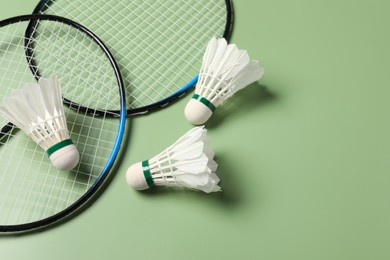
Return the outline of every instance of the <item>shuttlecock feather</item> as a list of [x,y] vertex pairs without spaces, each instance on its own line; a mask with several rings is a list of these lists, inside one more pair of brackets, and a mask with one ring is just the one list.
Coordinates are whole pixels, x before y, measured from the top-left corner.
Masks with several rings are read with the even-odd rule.
[[195,89],[195,93],[186,106],[185,111],[186,118],[192,123],[196,125],[204,124],[211,116],[217,107],[234,94],[248,85],[260,79],[264,73],[264,69],[260,67],[258,61],[251,61],[247,51],[238,49],[235,44],[228,44],[224,38],[212,38],[208,44],[204,56],[197,83]]
[[173,144],[162,152],[151,159],[136,163],[129,167],[126,174],[127,183],[134,188],[138,190],[144,190],[156,186],[184,187],[209,193],[221,190],[218,185],[219,179],[215,173],[218,166],[216,162],[213,160],[214,154],[208,145],[207,130],[203,127],[195,127],[186,133]]
[[12,91],[10,95],[4,99],[0,109],[0,113],[9,121],[19,128],[29,136],[41,147],[46,151],[51,161],[56,168],[63,170],[69,170],[75,167],[79,161],[79,154],[69,135],[62,100],[59,81],[54,75],[48,79],[40,78],[38,84],[27,84],[20,89]]

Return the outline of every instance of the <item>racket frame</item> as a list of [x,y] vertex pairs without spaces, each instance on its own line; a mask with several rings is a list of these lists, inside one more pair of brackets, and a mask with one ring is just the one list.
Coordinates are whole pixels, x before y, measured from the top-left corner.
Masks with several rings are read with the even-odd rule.
[[[198,75],[197,75],[186,84],[175,92],[159,101],[155,102],[151,104],[140,107],[127,109],[127,115],[132,116],[145,114],[153,111],[161,109],[171,104],[187,94],[196,84],[198,79]],[[228,42],[231,36],[234,24],[234,17],[233,4],[232,0],[224,0],[226,7],[226,22],[223,35],[222,35]],[[51,4],[58,0],[41,0],[34,9],[32,14],[38,14],[46,11]],[[98,110],[95,112],[99,113],[104,111]],[[118,112],[110,110],[114,113]]]
[[[125,131],[126,115],[126,106],[125,93],[123,81],[118,65],[110,51],[100,38],[91,31],[82,25],[76,22],[66,18],[54,15],[38,14],[33,14],[29,15],[22,15],[13,17],[0,21],[0,28],[12,24],[20,22],[35,21],[52,21],[66,24],[80,31],[85,34],[98,45],[105,54],[109,61],[112,67],[117,80],[118,88],[120,99],[120,110],[115,111],[115,116],[119,119],[117,135],[110,155],[103,169],[95,181],[87,191],[77,200],[68,207],[57,213],[46,218],[28,223],[9,225],[0,225],[0,233],[19,232],[30,231],[40,229],[54,224],[63,220],[77,212],[92,199],[107,178],[108,175],[118,155]],[[13,129],[12,124],[10,122],[2,128],[0,138],[4,136]],[[96,116],[96,113],[92,113],[92,110],[83,110],[85,111],[89,111],[89,114]],[[26,29],[31,31],[31,24],[29,24]],[[27,57],[26,65],[31,65],[29,62],[28,55]],[[73,106],[72,109],[78,109],[78,106]],[[79,109],[84,109],[81,105]]]

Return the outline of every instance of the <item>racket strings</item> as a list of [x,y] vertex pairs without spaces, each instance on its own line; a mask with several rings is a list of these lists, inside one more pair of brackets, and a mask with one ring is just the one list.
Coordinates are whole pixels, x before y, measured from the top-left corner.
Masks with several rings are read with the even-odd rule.
[[[18,159],[22,158],[25,153],[34,152],[36,147],[31,148],[27,146],[27,144],[21,140],[16,141],[16,147],[19,149],[6,149],[9,142],[15,142],[13,135],[14,131],[10,131],[9,134],[0,140],[0,145],[2,149],[0,151],[2,159],[1,162],[2,168],[5,173],[15,170],[18,174],[11,175],[1,174],[0,184],[0,212],[2,212],[1,216],[12,217],[14,213],[14,208],[10,211],[5,210],[5,207],[8,206],[16,201],[19,201],[20,195],[19,193],[26,181],[26,176],[20,164],[13,165],[11,160],[7,160],[8,156],[10,158]],[[1,90],[2,94],[8,94],[13,87],[6,83],[15,82],[18,77],[26,78],[23,72],[23,67],[26,68],[26,62],[22,65],[19,53],[15,51],[20,45],[24,38],[16,37],[14,36],[23,32],[19,26],[9,26],[0,31],[1,43],[1,48],[0,71],[2,76],[1,81]],[[18,180],[19,175],[23,181],[20,186],[19,190],[13,188],[13,184]],[[11,195],[16,197],[15,201],[6,200],[1,198],[8,198],[12,196]],[[6,120],[2,120],[2,125],[6,124]],[[14,71],[14,73],[9,73],[9,71]],[[7,56],[6,59],[3,57]]]
[[185,85],[198,73],[204,48],[212,36],[223,36],[227,21],[227,7],[225,1],[217,0],[186,1],[182,0],[136,1],[64,1],[50,1],[41,9],[42,13],[55,14],[70,18],[83,24],[93,31],[106,42],[116,58],[123,74],[128,96],[127,103],[128,107],[135,108],[146,106],[169,96]]
[[[116,146],[120,121],[112,116],[114,112],[99,113],[99,117],[90,117],[94,110],[84,110],[82,106],[96,107],[96,109],[121,108],[121,102],[118,78],[111,61],[103,49],[86,33],[60,20],[43,19],[28,27],[30,20],[16,21],[9,25],[0,24],[0,103],[13,89],[17,89],[28,83],[34,83],[40,76],[47,77],[56,74],[60,81],[62,95],[69,98],[75,107],[71,108],[64,106],[70,136],[80,153],[80,163],[70,172],[60,171],[54,168],[44,150],[20,130],[9,130],[0,140],[0,203],[0,231],[6,226],[13,226],[40,221],[64,211],[85,196],[102,177],[109,165],[108,161],[112,159],[113,150]],[[0,115],[0,127],[5,126],[8,122]],[[31,33],[26,34],[27,27]]]
[[[50,68],[50,63],[57,62],[56,71],[48,69],[42,72],[46,76],[52,73],[63,74],[67,76],[61,79],[66,82],[73,82],[73,85],[78,86],[82,85],[82,87],[65,88],[65,96],[74,102],[70,104],[82,104],[87,107],[96,107],[97,103],[99,109],[105,109],[108,107],[118,106],[118,99],[112,99],[112,96],[119,96],[116,92],[111,94],[103,95],[98,90],[103,88],[102,84],[106,84],[108,80],[103,80],[101,84],[97,85],[93,78],[88,77],[98,72],[103,77],[107,78],[107,73],[112,73],[112,70],[104,55],[101,55],[101,50],[94,48],[94,43],[84,35],[76,34],[73,28],[68,28],[64,31],[59,28],[46,28],[48,23],[41,23],[35,29],[32,34],[34,41],[40,41],[40,46],[34,49],[34,51],[31,55],[33,59],[37,61],[37,67]],[[50,34],[45,35],[38,32],[42,30],[49,31]],[[71,45],[67,44],[67,40],[74,43]],[[112,81],[110,85],[115,86],[115,81]],[[64,46],[60,50],[57,46]],[[65,33],[67,37],[60,36]],[[85,44],[79,44],[80,42]]]
[[[54,27],[48,27],[49,23],[42,22],[34,28],[31,34],[33,36],[27,39],[31,42],[33,47],[35,42],[39,42],[39,46],[34,48],[29,48],[31,51],[29,59],[37,62],[37,67],[49,68],[50,63],[56,62],[56,71],[52,70],[48,72],[47,70],[40,72],[45,74],[54,73],[65,74],[61,81],[69,82],[74,81],[73,85],[85,84],[85,81],[95,83],[93,79],[89,79],[88,76],[97,73],[104,76],[108,73],[112,73],[105,57],[100,50],[95,48],[93,41],[86,36],[78,34],[75,29],[65,25],[65,30],[62,26]],[[85,100],[79,101],[83,105],[88,106],[92,105],[84,103],[87,101],[100,104],[112,104],[114,100],[108,95],[101,95],[99,92],[100,87],[95,84],[90,84],[90,86],[83,88],[69,88],[64,91],[67,96],[71,96],[72,100],[77,100],[77,97],[85,97]],[[96,99],[90,98],[89,94],[95,94]],[[38,33],[45,30],[45,34]],[[72,42],[71,45],[67,42]],[[115,105],[118,106],[118,101]],[[60,48],[57,46],[63,46]],[[103,82],[107,82],[105,79]]]

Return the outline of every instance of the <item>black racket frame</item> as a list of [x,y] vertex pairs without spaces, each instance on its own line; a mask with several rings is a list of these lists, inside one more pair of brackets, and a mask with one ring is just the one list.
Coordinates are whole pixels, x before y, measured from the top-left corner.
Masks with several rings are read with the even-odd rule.
[[[114,71],[117,80],[121,102],[122,105],[125,104],[125,93],[123,81],[118,65],[113,56],[102,40],[91,31],[82,25],[76,22],[66,18],[54,15],[38,14],[33,14],[29,15],[25,15],[13,17],[0,21],[0,27],[1,27],[20,22],[30,22],[26,30],[26,35],[30,35],[27,33],[32,29],[34,24],[39,21],[52,21],[66,24],[88,35],[103,51],[110,62]],[[97,194],[99,189],[107,178],[109,172],[112,166],[104,169],[95,182],[80,198],[68,207],[61,211],[53,215],[46,218],[28,223],[9,225],[0,225],[0,233],[11,233],[35,230],[43,228],[66,219],[69,216],[81,209],[81,207],[91,201],[95,194]],[[1,129],[0,139],[11,132],[14,128],[12,124],[9,123]],[[83,107],[83,106],[72,103],[72,109],[84,109],[90,113],[95,115],[98,113],[93,113],[93,109]],[[31,68],[31,60],[27,58],[26,65]],[[114,113],[119,117],[121,111],[118,110]],[[26,55],[30,52],[26,50]],[[34,73],[35,69],[31,69]]]
[[[189,88],[183,89],[159,101],[142,107],[132,108],[127,108],[127,115],[130,116],[145,114],[162,108],[167,106],[182,97],[190,90],[194,87],[195,83]],[[227,41],[230,39],[233,28],[234,22],[234,17],[233,4],[232,0],[225,0],[226,8],[226,22],[224,31],[223,36]],[[50,5],[54,3],[57,0],[41,0],[37,5],[33,11],[34,14],[44,13]],[[77,106],[81,108],[79,109],[84,109],[88,110],[88,108],[75,104]],[[101,110],[96,110],[97,114],[106,112]],[[114,115],[119,111],[109,111]],[[73,103],[69,100],[65,100],[66,103]]]

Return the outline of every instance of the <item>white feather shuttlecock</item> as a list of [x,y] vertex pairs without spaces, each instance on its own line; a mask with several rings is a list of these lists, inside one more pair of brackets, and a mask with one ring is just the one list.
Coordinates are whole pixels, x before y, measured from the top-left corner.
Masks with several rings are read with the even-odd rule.
[[218,185],[219,179],[215,172],[218,166],[216,162],[213,160],[214,154],[208,146],[207,130],[202,126],[200,127],[195,127],[189,131],[180,138],[172,145],[151,159],[136,163],[130,166],[127,171],[126,178],[129,185],[138,190],[142,190],[150,188],[154,186],[183,187],[208,193],[222,190]]
[[223,103],[227,99],[240,90],[252,83],[260,79],[264,73],[264,69],[259,65],[258,61],[251,61],[246,50],[239,50],[235,44],[228,44],[224,38],[212,38],[209,42],[205,52],[197,83],[195,89],[195,93],[185,108],[185,116],[190,122],[196,125],[204,124],[211,116],[215,109]]
[[46,151],[53,165],[60,170],[71,170],[79,163],[79,153],[76,147],[70,138],[63,106],[59,81],[54,75],[48,79],[40,78],[38,84],[31,83],[26,85],[20,89],[12,91],[10,95],[3,100],[3,104],[0,107],[0,113],[9,121],[19,128],[29,136],[41,147]]

